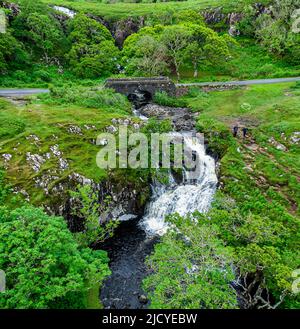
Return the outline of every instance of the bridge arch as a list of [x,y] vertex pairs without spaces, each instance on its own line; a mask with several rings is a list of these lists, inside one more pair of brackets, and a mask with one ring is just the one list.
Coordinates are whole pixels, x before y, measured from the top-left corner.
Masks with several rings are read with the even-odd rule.
[[106,80],[105,85],[106,88],[112,88],[117,92],[125,95],[128,97],[134,97],[139,93],[141,93],[148,98],[153,97],[156,92],[163,92],[163,91],[172,96],[175,96],[176,92],[176,87],[174,83],[170,79],[166,77],[161,77],[157,78],[137,78],[115,79],[110,79]]
[[127,98],[132,102],[136,104],[143,105],[148,103],[152,100],[153,96],[149,91],[145,90],[136,90],[129,94],[128,94]]

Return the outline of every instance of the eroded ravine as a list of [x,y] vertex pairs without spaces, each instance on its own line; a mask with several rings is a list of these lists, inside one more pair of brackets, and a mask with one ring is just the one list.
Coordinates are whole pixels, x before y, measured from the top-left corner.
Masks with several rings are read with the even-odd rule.
[[[108,252],[112,274],[104,283],[101,293],[101,300],[105,308],[114,308],[121,309],[128,308],[132,309],[147,308],[148,304],[144,293],[141,288],[142,281],[148,273],[146,265],[144,263],[147,256],[151,254],[154,244],[159,240],[159,236],[163,235],[167,231],[168,225],[165,221],[166,216],[176,212],[182,215],[195,211],[206,212],[209,208],[217,186],[217,176],[215,170],[215,161],[211,156],[207,155],[204,144],[190,135],[186,136],[186,132],[176,132],[177,135],[181,136],[197,156],[199,160],[199,169],[195,176],[195,172],[185,170],[181,182],[176,181],[170,170],[169,185],[164,185],[154,180],[152,184],[152,197],[149,203],[146,207],[144,216],[136,220],[122,222],[113,237],[100,247]],[[134,109],[134,114],[144,120],[148,120],[138,109]],[[162,106],[161,111],[165,110]]]

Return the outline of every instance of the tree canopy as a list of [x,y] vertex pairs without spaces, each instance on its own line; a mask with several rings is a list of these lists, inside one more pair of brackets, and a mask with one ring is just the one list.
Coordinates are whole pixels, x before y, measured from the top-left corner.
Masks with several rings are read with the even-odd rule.
[[5,308],[81,308],[86,307],[86,296],[88,289],[96,283],[100,283],[109,274],[108,259],[105,252],[79,248],[67,226],[63,218],[46,215],[42,210],[28,205],[14,210],[10,210],[4,207],[0,207],[0,268],[6,272],[6,291],[0,294],[0,307]]
[[128,37],[124,44],[123,54],[124,56],[124,64],[128,72],[135,74],[155,75],[165,74],[169,71],[175,71],[178,81],[180,78],[180,73],[183,67],[192,67],[194,71],[194,77],[198,77],[198,72],[201,66],[213,65],[219,61],[226,61],[230,59],[230,44],[236,43],[228,35],[224,36],[220,36],[210,28],[204,26],[201,21],[195,20],[198,24],[185,21],[185,15],[182,23],[173,25],[163,26],[159,25],[152,27],[143,28],[139,32]]

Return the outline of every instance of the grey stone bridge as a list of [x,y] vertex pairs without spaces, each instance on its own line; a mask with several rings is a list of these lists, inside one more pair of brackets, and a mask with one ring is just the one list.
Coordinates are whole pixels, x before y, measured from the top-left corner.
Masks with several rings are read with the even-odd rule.
[[129,99],[133,97],[138,93],[140,93],[149,98],[152,98],[156,92],[165,92],[171,96],[176,96],[176,87],[174,83],[170,79],[166,77],[157,77],[155,78],[135,78],[113,79],[107,79],[105,83],[105,87],[114,89],[117,92],[126,95]]

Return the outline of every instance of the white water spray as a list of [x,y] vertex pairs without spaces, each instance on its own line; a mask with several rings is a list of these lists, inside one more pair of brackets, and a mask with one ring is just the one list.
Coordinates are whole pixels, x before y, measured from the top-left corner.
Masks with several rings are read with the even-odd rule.
[[215,170],[215,162],[213,158],[206,154],[205,146],[201,141],[190,136],[187,136],[183,133],[177,133],[182,135],[186,144],[192,151],[196,153],[199,160],[198,168],[196,178],[194,172],[185,169],[182,184],[176,184],[171,172],[170,177],[171,184],[167,186],[158,183],[154,183],[152,187],[153,194],[151,202],[147,206],[145,215],[140,222],[141,227],[150,235],[161,235],[165,234],[168,228],[168,224],[165,220],[165,216],[176,213],[182,216],[198,211],[203,213],[209,210],[217,185],[217,176]]
[[54,9],[62,13],[71,18],[74,18],[76,14],[76,12],[67,8],[59,6],[53,6]]
[[[215,160],[210,156],[206,152],[204,141],[194,137],[184,132],[178,133],[177,132],[172,134],[184,138],[184,142],[189,149],[197,156],[197,172],[183,168],[183,180],[181,184],[177,184],[170,171],[169,177],[169,185],[164,185],[158,182],[154,182],[152,186],[152,199],[146,208],[146,212],[139,225],[144,229],[149,236],[160,235],[164,235],[168,229],[169,225],[165,220],[166,216],[176,213],[182,216],[198,211],[204,213],[208,211],[214,196],[217,186],[218,181],[215,169],[216,167]],[[144,116],[136,109],[134,109],[134,114],[144,121],[149,119]]]

